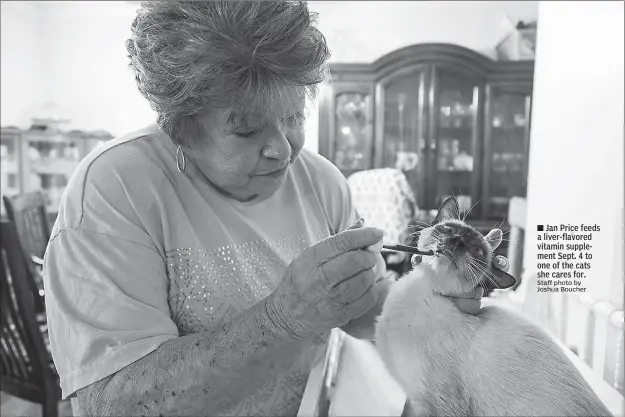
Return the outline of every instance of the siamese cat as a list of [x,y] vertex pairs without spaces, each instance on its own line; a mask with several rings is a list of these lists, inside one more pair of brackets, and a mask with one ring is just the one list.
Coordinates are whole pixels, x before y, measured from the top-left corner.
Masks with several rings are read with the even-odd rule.
[[390,373],[405,390],[409,407],[414,415],[422,416],[612,416],[578,371],[554,341],[536,325],[509,310],[494,306],[484,308],[475,316],[461,312],[445,295],[460,296],[474,292],[477,287],[507,289],[515,284],[514,277],[499,271],[495,274],[491,268],[494,249],[501,243],[502,235],[498,229],[485,236],[460,220],[458,202],[452,197],[444,202],[431,226],[421,231],[417,248],[436,252],[434,256],[424,256],[422,262],[392,286],[376,325],[376,347]]

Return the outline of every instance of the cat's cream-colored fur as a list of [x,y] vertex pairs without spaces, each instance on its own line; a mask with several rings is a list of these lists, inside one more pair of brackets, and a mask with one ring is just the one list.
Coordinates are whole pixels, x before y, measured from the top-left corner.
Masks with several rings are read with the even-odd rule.
[[[404,389],[414,413],[425,416],[612,416],[556,343],[537,326],[513,312],[500,307],[485,307],[475,316],[463,313],[445,296],[467,288],[469,280],[461,279],[446,257],[430,257],[392,286],[376,326],[376,345],[379,353],[391,374]],[[429,248],[430,236],[429,231],[424,231],[419,241],[419,248]],[[502,240],[499,236],[494,248]]]

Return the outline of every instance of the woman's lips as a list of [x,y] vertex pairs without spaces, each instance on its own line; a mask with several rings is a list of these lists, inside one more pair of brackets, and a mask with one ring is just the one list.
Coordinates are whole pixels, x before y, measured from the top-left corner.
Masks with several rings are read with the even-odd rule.
[[259,176],[270,177],[279,177],[285,172],[288,167],[288,165],[285,166],[275,171],[262,174],[259,174]]

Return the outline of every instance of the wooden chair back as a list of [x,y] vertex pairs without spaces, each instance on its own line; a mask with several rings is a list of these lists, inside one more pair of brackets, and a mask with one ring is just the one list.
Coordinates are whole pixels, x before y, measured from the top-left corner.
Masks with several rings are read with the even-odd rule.
[[46,200],[44,194],[38,190],[13,197],[3,197],[8,219],[14,223],[18,233],[21,244],[29,258],[33,255],[41,259],[43,259],[50,235],[50,230],[46,208]]
[[0,220],[0,292],[1,302],[0,335],[1,368],[0,377],[1,389],[9,394],[29,401],[43,404],[44,408],[43,416],[56,416],[58,412],[58,401],[60,397],[60,389],[57,375],[48,352],[41,327],[37,320],[35,308],[35,297],[27,283],[34,280],[25,261],[15,225],[10,220]]
[[46,209],[46,200],[44,194],[38,190],[14,197],[3,196],[8,219],[15,225],[24,256],[35,280],[29,284],[35,296],[36,310],[39,315],[43,315],[45,310],[43,280],[42,275],[43,260],[50,235],[50,229]]

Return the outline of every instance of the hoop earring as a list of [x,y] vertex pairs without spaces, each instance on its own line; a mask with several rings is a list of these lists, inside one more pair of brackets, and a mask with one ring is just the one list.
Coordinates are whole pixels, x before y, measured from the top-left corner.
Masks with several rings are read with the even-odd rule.
[[184,173],[186,171],[187,163],[186,158],[182,149],[180,145],[177,146],[176,155],[176,162],[177,168],[180,173]]

